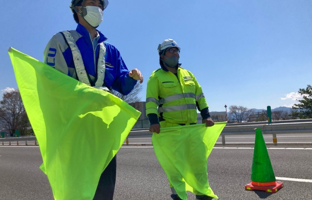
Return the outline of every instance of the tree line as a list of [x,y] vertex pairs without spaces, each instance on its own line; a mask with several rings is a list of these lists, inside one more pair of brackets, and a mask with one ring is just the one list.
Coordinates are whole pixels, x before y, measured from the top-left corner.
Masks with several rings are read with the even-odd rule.
[[[244,122],[252,122],[263,121],[267,121],[268,117],[267,116],[267,111],[265,110],[257,111],[250,109],[249,109],[246,107],[233,105],[229,107],[229,114],[228,121],[231,122],[235,122],[239,123]],[[272,120],[285,120],[290,118],[290,114],[286,111],[276,110],[278,111],[272,111],[271,116]]]
[[[291,113],[289,113],[285,111],[272,111],[271,116],[273,121],[274,120],[297,119],[301,119],[312,118],[312,86],[308,84],[306,88],[300,88],[298,92],[302,97],[302,99],[297,99],[298,103],[293,105]],[[266,110],[260,111],[255,111],[246,107],[233,105],[229,107],[229,111],[230,116],[228,117],[229,121],[236,122],[241,123],[239,122],[250,121],[265,121],[268,119]]]
[[[15,131],[19,131],[20,135],[28,135],[32,133],[32,129],[28,118],[20,95],[19,90],[15,89],[16,90],[4,92],[2,99],[0,102],[0,132],[4,131],[8,133],[12,136],[14,135]],[[302,95],[302,99],[297,99],[298,103],[292,107],[293,111],[289,113],[285,111],[272,111],[272,120],[297,119],[312,118],[312,86],[309,85],[305,88],[300,88],[298,92]],[[267,121],[267,110],[259,111],[255,111],[243,106],[239,106],[233,105],[229,107],[229,113],[228,120],[232,122],[257,121]],[[140,99],[138,95],[142,89],[142,85],[137,84],[134,89],[130,94],[126,95],[122,95],[116,91],[112,91],[112,95],[113,94],[127,102],[130,103],[138,102]]]

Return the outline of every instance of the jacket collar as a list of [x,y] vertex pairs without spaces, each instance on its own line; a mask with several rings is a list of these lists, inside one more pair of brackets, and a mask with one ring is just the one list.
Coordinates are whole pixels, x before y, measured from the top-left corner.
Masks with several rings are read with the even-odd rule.
[[[90,39],[89,33],[85,27],[83,25],[79,24],[78,23],[76,30],[79,34],[81,34],[86,41],[92,45],[92,41]],[[100,37],[98,41],[98,43],[101,43],[107,40],[107,39],[101,32],[97,30],[98,34],[99,32]]]

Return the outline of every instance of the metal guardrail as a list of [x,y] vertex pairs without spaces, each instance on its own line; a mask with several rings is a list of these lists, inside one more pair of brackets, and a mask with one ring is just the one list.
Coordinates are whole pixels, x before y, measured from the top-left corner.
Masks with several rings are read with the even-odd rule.
[[227,125],[224,129],[222,133],[223,134],[227,135],[228,134],[253,134],[255,128],[260,128],[264,134],[269,133],[285,133],[289,132],[294,133],[303,133],[312,132],[312,122],[295,122],[291,123],[286,123],[266,124],[260,124],[240,125],[234,125],[236,126]]
[[[302,133],[312,133],[312,120],[306,120],[304,121],[300,121],[298,122],[290,121],[287,123],[277,123],[267,124],[263,123],[243,124],[228,124],[223,130],[221,134],[222,140],[222,145],[226,145],[225,140],[226,135],[251,135],[255,134],[255,129],[260,128],[263,134],[273,134],[273,141],[274,145],[277,145],[277,134],[288,134],[293,133],[291,134]],[[35,145],[37,145],[36,137],[33,136],[29,137],[18,137],[0,138],[0,144],[5,142],[9,142],[9,145],[13,141],[17,142],[17,146],[19,141],[25,141],[27,146],[27,141],[35,141]],[[147,129],[133,130],[134,131],[129,135],[136,135],[138,134],[133,132],[143,132],[137,135],[152,135]]]
[[4,142],[9,142],[9,145],[11,145],[11,142],[16,142],[17,145],[19,145],[19,142],[23,142],[21,141],[25,142],[26,147],[28,145],[28,141],[35,141],[35,145],[39,145],[38,144],[37,140],[35,136],[31,136],[29,137],[14,137],[0,138],[0,144],[4,145]]
[[[281,123],[289,123],[304,122],[312,122],[312,119],[292,119],[290,120],[278,120],[272,121],[272,124]],[[262,124],[264,125],[269,123],[266,121],[259,121],[257,122],[252,122],[236,123],[228,123],[227,126],[238,126],[245,125],[258,124]]]
[[255,134],[255,130],[256,128],[260,128],[261,129],[263,134],[272,134],[273,136],[273,144],[277,146],[277,138],[276,134],[288,134],[293,133],[291,134],[302,133],[312,133],[312,121],[305,121],[303,122],[296,122],[282,123],[264,124],[260,124],[240,125],[236,125],[232,126],[230,125],[225,127],[221,134],[222,138],[222,145],[225,145],[225,136],[228,135],[246,135]]

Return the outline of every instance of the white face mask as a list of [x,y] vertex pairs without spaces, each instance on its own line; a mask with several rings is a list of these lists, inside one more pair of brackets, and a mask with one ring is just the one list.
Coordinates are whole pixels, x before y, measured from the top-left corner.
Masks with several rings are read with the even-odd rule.
[[85,14],[84,18],[91,26],[95,28],[98,27],[101,22],[102,22],[103,18],[103,10],[97,6],[87,6],[85,7],[86,11],[86,16]]

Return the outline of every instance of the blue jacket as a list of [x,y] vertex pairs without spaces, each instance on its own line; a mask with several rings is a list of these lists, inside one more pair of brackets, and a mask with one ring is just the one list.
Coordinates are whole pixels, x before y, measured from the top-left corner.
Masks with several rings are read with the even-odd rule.
[[[117,91],[125,95],[129,94],[134,87],[137,81],[129,77],[129,71],[126,66],[117,48],[110,44],[105,42],[106,52],[105,59],[105,63],[106,67],[105,74],[104,86]],[[75,67],[71,50],[64,37],[62,33],[56,33],[49,42],[44,52],[44,62],[65,74],[66,74],[78,80],[76,73]],[[96,45],[95,49],[93,48],[93,44],[89,33],[84,26],[79,23],[75,31],[74,30],[70,31],[81,53],[84,65],[87,72],[92,83],[95,78],[96,80],[96,72],[97,62],[99,54],[99,45]],[[102,33],[98,31],[99,35],[97,43],[103,42],[107,39]]]

